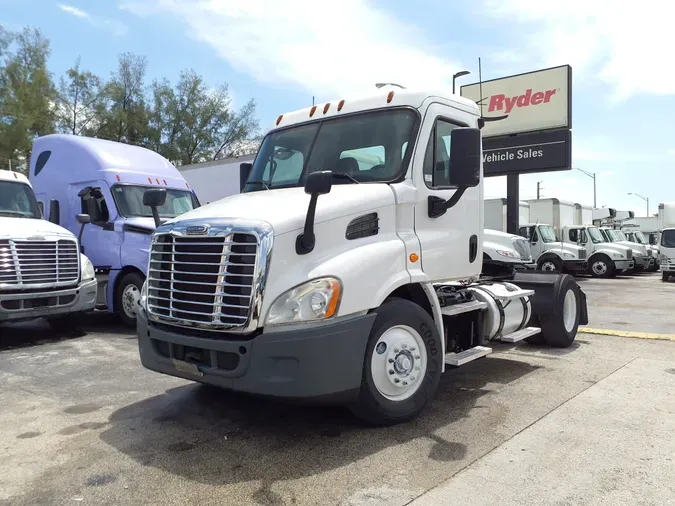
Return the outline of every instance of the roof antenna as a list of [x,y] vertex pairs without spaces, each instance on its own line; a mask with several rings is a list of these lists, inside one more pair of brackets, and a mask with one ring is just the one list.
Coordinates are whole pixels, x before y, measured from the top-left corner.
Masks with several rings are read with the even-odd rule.
[[312,106],[316,105],[315,104],[315,98],[316,97],[312,96]]

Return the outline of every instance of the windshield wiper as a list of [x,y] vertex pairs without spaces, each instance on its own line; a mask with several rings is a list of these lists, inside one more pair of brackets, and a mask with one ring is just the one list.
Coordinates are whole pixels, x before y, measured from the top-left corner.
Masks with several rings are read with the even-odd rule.
[[5,216],[14,217],[29,218],[30,216],[26,214],[20,212],[4,210],[0,211],[0,215]]
[[259,184],[263,186],[265,190],[270,190],[270,188],[266,182],[262,180],[257,180],[253,181],[247,181],[246,184]]
[[355,183],[360,184],[362,183],[356,179],[352,176],[346,173],[340,172],[331,172],[332,176],[337,178],[348,179]]

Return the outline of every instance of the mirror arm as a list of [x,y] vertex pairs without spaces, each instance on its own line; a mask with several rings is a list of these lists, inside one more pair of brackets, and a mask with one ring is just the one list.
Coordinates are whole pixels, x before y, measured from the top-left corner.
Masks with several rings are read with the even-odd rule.
[[156,227],[160,227],[161,223],[158,211],[156,206],[150,206],[154,222]]
[[428,196],[428,215],[430,218],[434,218],[442,216],[449,209],[455,206],[469,187],[464,186],[462,187],[458,187],[454,194],[447,200],[434,196]]
[[314,224],[316,208],[319,195],[315,193],[311,195],[304,226],[304,230],[296,239],[296,253],[299,255],[309,254],[314,249],[315,243]]
[[84,247],[82,243],[82,239],[84,230],[86,223],[82,223],[81,226],[78,237],[78,242],[80,246],[80,252],[84,254]]

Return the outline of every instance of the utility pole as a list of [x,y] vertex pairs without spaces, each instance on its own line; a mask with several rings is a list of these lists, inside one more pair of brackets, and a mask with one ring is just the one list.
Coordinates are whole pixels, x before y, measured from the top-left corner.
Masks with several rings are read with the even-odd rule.
[[576,168],[576,169],[593,179],[593,207],[595,208],[597,207],[596,202],[596,173],[592,173],[584,170],[582,169]]
[[544,188],[540,186],[543,181],[538,181],[537,184],[537,200],[541,199],[540,198],[540,190]]

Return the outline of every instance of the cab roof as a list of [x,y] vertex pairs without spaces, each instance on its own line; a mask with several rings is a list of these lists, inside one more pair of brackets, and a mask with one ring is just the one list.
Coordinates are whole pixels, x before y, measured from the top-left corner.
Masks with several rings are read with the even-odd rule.
[[14,181],[19,182],[30,185],[28,178],[24,175],[20,173],[12,171],[6,170],[0,170],[0,181]]
[[371,110],[406,106],[418,109],[428,99],[448,105],[457,109],[476,116],[480,115],[479,106],[473,101],[451,93],[426,90],[404,89],[394,86],[387,85],[380,88],[371,94],[352,98],[339,99],[319,104],[302,109],[282,114],[277,118],[275,128],[280,128],[303,122]]

